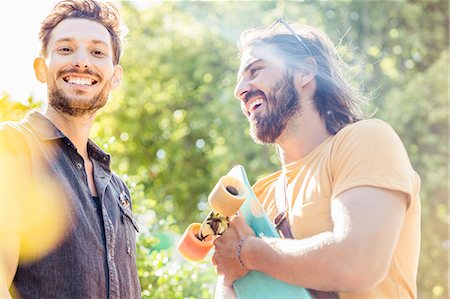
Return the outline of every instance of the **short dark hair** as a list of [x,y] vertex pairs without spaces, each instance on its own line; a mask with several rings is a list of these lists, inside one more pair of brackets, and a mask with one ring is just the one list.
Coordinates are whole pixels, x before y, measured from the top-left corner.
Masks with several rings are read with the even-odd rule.
[[113,52],[113,62],[116,66],[119,63],[122,49],[120,26],[120,15],[118,9],[111,3],[101,3],[94,0],[65,0],[58,3],[44,20],[41,25],[39,33],[39,38],[41,42],[41,55],[46,56],[47,54],[47,46],[53,29],[63,20],[71,18],[81,18],[98,22],[106,28],[110,34]]
[[[342,68],[347,66],[343,61],[339,55],[336,48],[326,34],[315,28],[308,26],[303,26],[295,30],[297,35],[303,40],[304,46],[299,42],[291,32],[282,31],[274,29],[267,30],[261,29],[251,29],[243,32],[238,43],[241,53],[248,47],[259,44],[267,44],[275,46],[288,68],[297,69],[310,70],[315,72],[316,86],[316,91],[314,97],[316,108],[319,112],[326,122],[327,131],[331,134],[335,134],[348,124],[353,123],[367,117],[362,110],[362,106],[367,100],[363,93],[352,87],[343,74]],[[308,63],[308,58],[312,58],[315,62],[314,69],[311,63]],[[278,25],[278,28],[283,27],[284,26]]]

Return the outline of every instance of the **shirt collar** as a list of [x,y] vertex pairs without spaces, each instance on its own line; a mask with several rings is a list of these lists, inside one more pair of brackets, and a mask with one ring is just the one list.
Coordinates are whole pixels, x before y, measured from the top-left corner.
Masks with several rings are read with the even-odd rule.
[[27,115],[23,121],[29,124],[32,129],[41,140],[45,141],[58,139],[66,137],[51,121],[38,111],[32,111]]
[[[39,138],[44,141],[54,140],[63,138],[67,138],[49,119],[39,112],[34,110],[27,115],[23,121],[29,124],[30,128],[34,131]],[[90,157],[109,167],[110,163],[110,155],[105,152],[96,144],[90,139],[88,139],[88,150]]]
[[88,139],[88,150],[89,156],[93,158],[101,163],[107,165],[109,168],[110,162],[110,155],[102,150],[101,148],[90,139]]

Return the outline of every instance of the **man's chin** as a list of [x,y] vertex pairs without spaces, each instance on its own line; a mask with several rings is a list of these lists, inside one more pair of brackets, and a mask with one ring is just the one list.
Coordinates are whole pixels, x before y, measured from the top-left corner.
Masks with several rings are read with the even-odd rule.
[[88,108],[82,108],[67,106],[65,106],[50,104],[54,109],[65,115],[73,117],[81,117],[94,115],[100,108],[92,107]]
[[103,95],[98,95],[91,97],[87,97],[84,95],[70,95],[60,90],[54,90],[48,94],[49,104],[55,109],[66,115],[77,117],[84,116],[92,115],[96,112],[101,108],[106,105],[107,101],[107,96]]
[[251,127],[250,130],[250,136],[255,143],[260,144],[274,144],[276,139],[261,130],[259,130],[255,127]]
[[86,100],[78,100],[73,98],[67,99],[66,97],[66,101],[61,101],[61,99],[58,101],[50,101],[50,105],[55,109],[59,111],[64,114],[75,117],[87,116],[95,114],[98,110],[106,105],[107,100],[99,101],[97,100],[94,104],[92,99]]

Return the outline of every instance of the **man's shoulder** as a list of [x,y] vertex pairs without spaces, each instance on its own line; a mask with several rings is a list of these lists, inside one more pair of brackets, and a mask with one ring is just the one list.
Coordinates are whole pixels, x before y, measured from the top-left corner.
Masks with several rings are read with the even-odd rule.
[[347,133],[361,132],[363,133],[372,131],[376,131],[393,130],[390,124],[383,120],[374,118],[369,118],[371,119],[364,119],[348,125],[338,132],[336,135],[341,135]]
[[25,128],[23,121],[15,122],[17,121],[3,121],[5,122],[0,122],[0,134],[4,135],[5,136],[11,135],[15,135],[23,131]]
[[393,138],[399,139],[397,134],[390,124],[382,120],[373,118],[374,119],[369,119],[361,120],[352,124],[348,125],[341,130],[335,135],[334,140],[334,144],[344,143],[366,142],[365,141],[372,143],[375,142],[381,142],[386,141]]
[[28,147],[28,141],[29,141],[27,137],[32,133],[23,121],[17,122],[10,121],[0,122],[0,145],[3,150],[13,151],[15,152]]
[[34,128],[33,128],[36,123],[36,119],[43,118],[41,114],[34,110],[31,110],[25,117],[20,120],[16,121],[8,121],[0,122],[0,133],[2,137],[7,137],[12,138],[20,136],[21,137],[35,135]]

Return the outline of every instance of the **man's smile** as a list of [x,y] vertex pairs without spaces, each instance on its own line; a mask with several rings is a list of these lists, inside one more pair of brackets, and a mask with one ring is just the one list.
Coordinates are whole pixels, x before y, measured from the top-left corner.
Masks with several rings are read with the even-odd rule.
[[257,109],[267,101],[265,95],[260,91],[251,91],[246,95],[245,102],[245,107],[244,105],[245,112],[247,116],[251,116]]
[[64,76],[62,79],[67,83],[77,85],[90,86],[95,85],[98,81],[92,78],[83,76],[73,75],[67,75],[69,76]]
[[263,102],[264,101],[263,98],[259,97],[258,98],[251,100],[246,106],[248,107],[247,110],[249,114],[253,113],[255,110],[259,108],[259,107]]
[[68,69],[64,69],[57,72],[57,77],[61,79],[66,83],[74,87],[85,88],[90,87],[95,85],[101,81],[101,76],[95,71],[91,69],[87,69],[83,71],[79,70],[75,68],[70,68]]

